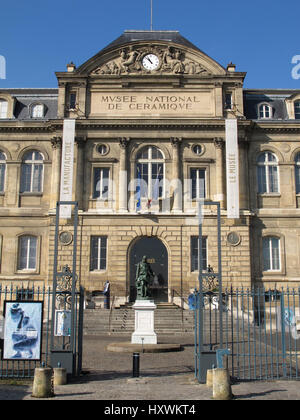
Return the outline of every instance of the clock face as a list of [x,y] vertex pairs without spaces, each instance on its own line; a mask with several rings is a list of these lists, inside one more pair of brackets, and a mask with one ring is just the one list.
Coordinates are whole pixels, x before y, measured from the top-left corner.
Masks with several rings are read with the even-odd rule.
[[143,67],[147,70],[156,70],[159,66],[160,62],[158,57],[154,54],[146,54],[142,60]]

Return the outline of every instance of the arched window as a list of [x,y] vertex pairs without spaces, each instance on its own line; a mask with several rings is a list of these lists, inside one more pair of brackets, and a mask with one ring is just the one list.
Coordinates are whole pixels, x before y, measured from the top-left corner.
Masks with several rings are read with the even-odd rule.
[[17,263],[18,270],[35,270],[37,267],[37,237],[29,235],[24,235],[19,237],[18,244],[18,265]]
[[21,172],[21,182],[20,193],[41,193],[43,189],[43,157],[41,153],[35,150],[26,153],[23,158]]
[[296,101],[294,104],[295,118],[296,119],[300,119],[300,101]]
[[163,188],[162,181],[164,177],[164,158],[162,152],[157,148],[153,146],[149,146],[144,148],[138,153],[136,161],[136,179],[141,182],[140,187],[140,191],[141,197],[156,200],[163,196]]
[[8,102],[6,100],[2,99],[0,99],[0,119],[4,119],[8,118]]
[[258,189],[258,193],[278,193],[279,191],[278,163],[277,158],[273,153],[267,151],[260,154],[257,160],[257,171]]
[[276,237],[270,236],[263,238],[263,271],[280,271],[281,269],[280,252],[280,239]]
[[0,193],[4,192],[5,186],[5,181],[6,163],[6,156],[1,150],[0,152]]
[[268,104],[261,104],[259,107],[259,118],[264,119],[268,119],[273,117],[273,108]]
[[42,104],[33,104],[31,108],[31,117],[34,118],[43,118],[44,116],[44,105]]

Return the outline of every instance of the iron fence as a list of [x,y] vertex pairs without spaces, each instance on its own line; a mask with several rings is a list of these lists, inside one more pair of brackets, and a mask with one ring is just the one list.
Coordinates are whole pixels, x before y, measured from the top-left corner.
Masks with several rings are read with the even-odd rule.
[[199,292],[195,292],[196,303],[195,308],[195,375],[201,382],[201,370],[206,362],[205,356],[209,363],[214,359],[216,367],[217,360],[214,354],[219,350],[230,350],[225,362],[232,377],[238,380],[260,380],[299,379],[300,335],[300,289],[265,290],[264,288],[248,289],[241,288],[237,289],[230,288],[222,291],[222,305],[220,305],[219,293],[204,293],[202,299],[202,306]]
[[[0,283],[0,379],[7,378],[34,378],[34,369],[38,367],[51,365],[51,330],[53,329],[52,322],[52,305],[54,293],[50,287],[18,287],[13,284],[3,287]],[[15,360],[11,359],[7,360],[3,359],[4,341],[4,328],[5,324],[4,311],[5,302],[9,301],[26,302],[32,302],[39,301],[43,302],[43,311],[41,337],[41,355],[40,360]],[[81,287],[75,294],[75,298],[74,313],[75,319],[73,336],[76,343],[74,356],[74,360],[78,374],[81,368],[81,356],[82,349],[78,344],[80,340],[78,342],[82,320],[80,313],[81,304],[83,297],[83,290]],[[55,337],[63,343],[64,349],[71,345],[68,342],[68,337]]]

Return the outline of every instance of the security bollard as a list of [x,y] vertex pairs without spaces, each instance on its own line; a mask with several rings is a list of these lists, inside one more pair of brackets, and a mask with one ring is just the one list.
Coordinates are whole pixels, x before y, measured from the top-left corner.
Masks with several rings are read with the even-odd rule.
[[207,370],[206,382],[206,386],[211,388],[213,385],[213,369],[208,369],[210,370]]
[[133,370],[132,377],[135,378],[139,377],[140,360],[140,354],[138,353],[133,353]]
[[213,370],[213,399],[220,400],[231,400],[233,397],[231,389],[230,378],[228,370],[224,368],[218,368]]
[[62,368],[58,367],[53,369],[54,375],[54,386],[59,385],[66,385],[67,383],[67,372],[65,368]]
[[52,387],[52,369],[50,368],[35,368],[32,397],[41,398],[46,398],[53,397],[54,395]]

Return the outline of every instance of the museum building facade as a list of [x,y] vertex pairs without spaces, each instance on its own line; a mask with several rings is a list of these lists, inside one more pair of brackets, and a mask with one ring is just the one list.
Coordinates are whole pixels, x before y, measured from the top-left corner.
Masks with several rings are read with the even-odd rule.
[[[65,180],[62,171],[64,131],[66,121],[74,121],[74,156],[71,162],[72,200],[78,202],[78,218],[77,274],[81,285],[88,291],[102,290],[108,279],[116,304],[134,301],[135,266],[145,254],[155,274],[151,291],[156,301],[181,302],[198,284],[198,244],[199,202],[203,207],[202,229],[203,237],[201,255],[204,269],[210,266],[218,270],[217,218],[215,206],[202,203],[219,201],[221,210],[221,237],[223,286],[266,287],[299,286],[300,279],[300,90],[250,90],[243,87],[246,73],[236,71],[236,66],[230,62],[226,69],[175,31],[125,31],[120,37],[79,67],[69,62],[66,72],[57,72],[58,89],[0,89],[0,236],[1,254],[0,283],[8,285],[12,282],[30,287],[52,285],[56,204],[61,199],[61,185]],[[74,218],[60,218],[58,256],[58,270],[68,263],[71,267],[74,233]],[[226,129],[228,121],[236,124],[238,168],[232,168],[228,155],[228,136]],[[233,172],[237,176],[238,214],[232,217],[229,205],[228,180]]]

